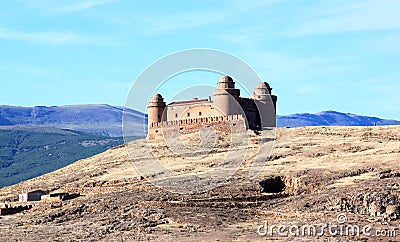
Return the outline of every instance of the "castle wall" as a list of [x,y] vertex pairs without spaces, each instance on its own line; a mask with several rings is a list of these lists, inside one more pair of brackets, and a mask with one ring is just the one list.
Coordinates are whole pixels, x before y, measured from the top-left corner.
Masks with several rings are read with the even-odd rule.
[[239,100],[240,104],[243,109],[244,112],[247,119],[248,125],[250,129],[260,129],[261,126],[260,125],[259,111],[255,103],[255,100],[248,98],[240,98]]
[[167,120],[170,121],[180,120],[191,119],[206,117],[210,117],[221,116],[222,114],[220,111],[213,106],[212,102],[206,102],[208,103],[200,104],[191,104],[167,106]]
[[220,116],[212,117],[194,118],[190,119],[169,121],[149,123],[149,132],[147,138],[149,140],[162,138],[164,133],[178,130],[180,134],[186,134],[198,131],[205,126],[210,126],[219,131],[227,133],[236,133],[245,132],[247,128],[245,120],[242,115],[232,115],[230,116]]

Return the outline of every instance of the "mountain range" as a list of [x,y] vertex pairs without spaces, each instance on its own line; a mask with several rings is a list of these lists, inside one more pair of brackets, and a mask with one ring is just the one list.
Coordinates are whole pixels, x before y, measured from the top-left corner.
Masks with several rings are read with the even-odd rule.
[[[115,137],[122,137],[122,120],[124,108],[123,107],[98,104],[89,104],[87,105],[48,106],[21,107],[4,105],[0,106],[0,126],[20,125],[24,125],[46,127],[52,127],[60,129],[67,129],[86,132],[104,136]],[[146,120],[146,116],[141,112],[126,108],[124,121],[132,125],[130,136],[144,136],[143,120]]]
[[[52,127],[60,129],[67,129],[86,132],[104,136],[115,137],[119,137],[123,136],[122,127],[123,114],[124,108],[119,106],[115,106],[100,104],[91,104],[89,105],[45,106],[26,107],[10,106],[4,105],[0,107],[0,126],[24,125],[46,127]],[[277,116],[277,127],[284,127],[321,126],[349,126],[400,125],[400,121],[383,119],[375,117],[371,117],[334,111],[324,111],[315,114],[303,113]],[[129,124],[129,136],[145,136],[145,124],[147,121],[147,115],[141,112],[125,108],[124,124]]]
[[396,125],[400,125],[400,121],[395,120],[381,119],[381,118],[365,116],[347,113],[343,113],[335,111],[323,111],[315,114],[305,113],[294,114],[288,115],[277,115],[277,127],[292,127],[315,126],[371,126]]

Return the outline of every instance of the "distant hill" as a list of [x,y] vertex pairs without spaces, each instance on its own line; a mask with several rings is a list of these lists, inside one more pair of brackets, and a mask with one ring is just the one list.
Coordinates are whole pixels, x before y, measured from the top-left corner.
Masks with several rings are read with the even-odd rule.
[[[110,137],[122,137],[122,119],[123,107],[104,105],[86,105],[48,106],[22,107],[4,105],[0,106],[0,125],[27,125],[51,127],[62,129],[68,129],[87,132]],[[132,126],[130,136],[144,136],[143,124],[143,120],[146,115],[138,111],[126,109],[127,117],[125,121],[129,122]]]
[[78,160],[92,156],[111,148],[123,144],[122,138],[113,138],[84,133],[79,131],[65,130],[50,128],[27,126],[2,126],[0,129],[0,187],[13,184],[56,170],[72,163]]
[[370,117],[347,113],[343,113],[334,111],[325,111],[314,114],[304,113],[287,115],[283,115],[277,116],[277,127],[291,127],[314,126],[370,126],[379,125],[377,126],[386,125],[400,125],[400,121],[383,119],[375,117]]

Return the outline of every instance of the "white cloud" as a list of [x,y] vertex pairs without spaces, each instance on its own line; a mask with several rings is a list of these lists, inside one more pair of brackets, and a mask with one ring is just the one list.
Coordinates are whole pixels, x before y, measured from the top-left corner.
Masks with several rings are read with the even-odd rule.
[[85,1],[79,1],[75,2],[70,5],[58,7],[55,10],[58,12],[75,12],[82,11],[98,6],[103,5],[117,1],[115,0],[87,0]]
[[56,43],[70,43],[72,42],[77,43],[81,43],[88,42],[88,38],[76,33],[49,32],[20,32],[8,30],[9,29],[0,28],[0,39],[14,40],[18,40],[34,42]]

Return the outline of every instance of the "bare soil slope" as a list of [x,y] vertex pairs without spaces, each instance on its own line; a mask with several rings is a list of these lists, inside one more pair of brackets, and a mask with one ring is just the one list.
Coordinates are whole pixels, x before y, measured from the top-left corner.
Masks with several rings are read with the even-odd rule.
[[[51,191],[81,192],[82,196],[71,200],[56,202],[39,201],[32,209],[14,215],[0,216],[0,240],[43,241],[51,240],[74,241],[139,241],[143,240],[166,241],[223,241],[294,240],[299,238],[322,239],[333,236],[327,232],[318,236],[312,234],[284,237],[276,233],[262,236],[256,230],[267,221],[269,225],[301,226],[305,224],[318,226],[327,223],[338,223],[337,216],[345,214],[347,220],[342,225],[348,224],[373,227],[373,231],[393,230],[391,236],[381,236],[377,239],[396,241],[400,239],[400,126],[386,127],[311,127],[288,129],[277,129],[277,140],[271,158],[265,162],[261,173],[254,179],[249,179],[249,170],[252,166],[252,153],[255,147],[254,142],[245,147],[249,152],[239,170],[229,180],[218,187],[203,193],[182,195],[166,191],[146,181],[157,180],[157,176],[143,178],[135,169],[133,162],[144,162],[144,140],[135,141],[132,145],[137,151],[137,155],[133,161],[128,158],[125,146],[114,148],[96,156],[82,160],[57,171],[0,190],[0,200],[9,204],[16,199],[21,189],[30,187]],[[202,172],[215,166],[217,157],[223,157],[227,150],[221,142],[219,148],[203,159],[194,161],[175,157],[163,146],[155,146],[162,163],[184,173]],[[348,234],[347,239],[368,239],[371,235],[361,235]]]

